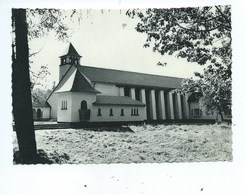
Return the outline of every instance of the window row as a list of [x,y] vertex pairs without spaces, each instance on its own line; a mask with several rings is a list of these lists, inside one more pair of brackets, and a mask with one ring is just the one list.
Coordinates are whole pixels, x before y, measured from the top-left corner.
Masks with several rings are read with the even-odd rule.
[[67,110],[67,101],[66,100],[62,100],[61,103],[61,110]]
[[200,109],[191,109],[191,115],[194,117],[198,117],[202,116],[202,110]]
[[65,58],[67,59],[62,59],[61,62],[61,64],[67,64],[65,63],[69,64],[70,63],[79,64],[79,59],[75,58]]
[[[131,116],[139,116],[138,108],[136,109],[131,109]],[[102,109],[100,108],[98,108],[98,111],[97,116],[102,116]],[[120,111],[120,116],[124,116],[124,110],[123,107]],[[114,116],[113,111],[113,110],[111,107],[110,110],[109,116]]]
[[138,109],[139,108],[135,109],[131,109],[131,116],[139,116]]

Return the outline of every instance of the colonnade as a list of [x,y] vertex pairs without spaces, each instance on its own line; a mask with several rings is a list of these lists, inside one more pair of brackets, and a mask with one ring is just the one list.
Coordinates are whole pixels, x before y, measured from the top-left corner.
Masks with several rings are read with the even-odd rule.
[[[182,93],[175,90],[165,90],[145,89],[139,89],[139,98],[138,100],[148,105],[146,106],[147,112],[147,119],[152,120],[173,120],[177,119],[179,120],[184,119],[188,119],[190,118],[189,114],[188,95]],[[133,88],[129,88],[129,95],[132,99],[136,99],[136,89],[132,87]],[[119,87],[119,95],[121,96],[125,96],[125,92],[124,87]]]

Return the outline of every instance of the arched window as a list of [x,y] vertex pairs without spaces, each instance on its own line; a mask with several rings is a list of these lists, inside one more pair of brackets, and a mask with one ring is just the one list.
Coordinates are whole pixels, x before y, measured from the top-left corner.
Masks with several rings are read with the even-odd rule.
[[124,116],[124,109],[122,107],[120,116]]
[[68,62],[69,64],[70,60],[67,56],[66,61],[67,64]]
[[109,116],[113,116],[113,110],[114,109],[110,108],[110,112]]
[[42,118],[42,112],[40,108],[38,108],[37,111],[37,118]]
[[87,103],[84,99],[81,103],[81,110],[87,110]]
[[102,116],[101,109],[102,108],[98,108],[98,112],[97,116]]

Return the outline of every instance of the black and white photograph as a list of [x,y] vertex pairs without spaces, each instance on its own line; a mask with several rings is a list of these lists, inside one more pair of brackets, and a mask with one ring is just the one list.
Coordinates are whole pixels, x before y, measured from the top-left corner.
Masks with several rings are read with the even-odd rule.
[[[42,6],[8,6],[9,44],[9,64],[4,64],[10,68],[9,89],[9,115],[11,119],[7,120],[9,129],[8,144],[8,166],[12,171],[6,178],[14,177],[15,169],[19,173],[15,180],[27,170],[27,175],[42,172],[41,177],[36,174],[37,183],[30,188],[20,184],[22,190],[28,188],[26,192],[20,190],[20,194],[55,194],[54,186],[63,185],[64,190],[58,189],[58,194],[100,194],[99,188],[109,189],[112,184],[112,190],[103,190],[101,194],[226,194],[243,194],[234,184],[227,185],[239,172],[239,163],[236,159],[241,148],[236,141],[239,124],[244,111],[243,104],[237,97],[242,90],[238,67],[235,67],[238,58],[236,45],[240,39],[236,37],[238,20],[235,11],[240,6],[229,3],[222,3],[170,6],[122,7]],[[50,178],[59,177],[53,184],[37,193],[40,184],[48,175],[44,176],[45,172],[50,172]],[[166,182],[167,189],[161,189],[161,181]],[[65,184],[75,186],[71,191]],[[17,192],[11,188],[11,194]]]
[[231,32],[231,5],[220,6],[215,6],[160,9],[160,8],[117,10],[110,9],[106,10],[84,9],[80,10],[42,9],[12,9],[13,31],[13,91],[14,163],[93,163],[146,163],[220,161],[232,161],[231,104],[231,69],[232,65]]

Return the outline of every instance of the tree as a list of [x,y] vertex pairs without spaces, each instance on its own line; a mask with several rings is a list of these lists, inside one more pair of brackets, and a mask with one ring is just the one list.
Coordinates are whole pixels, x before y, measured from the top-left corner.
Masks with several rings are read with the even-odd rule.
[[[224,68],[217,69],[213,69],[210,67],[206,69],[205,69],[203,74],[201,75],[198,73],[195,74],[200,78],[198,80],[190,79],[185,79],[182,83],[183,91],[188,92],[198,92],[202,94],[199,101],[200,104],[206,114],[215,114],[216,112],[216,122],[218,123],[224,119],[223,116],[223,112],[227,114],[231,114],[231,77],[228,77],[226,72]],[[218,119],[220,115],[221,119]]]
[[144,47],[152,47],[154,52],[158,52],[163,55],[167,54],[170,55],[174,54],[178,57],[184,58],[191,62],[195,62],[201,65],[205,65],[203,73],[195,73],[199,80],[188,79],[183,82],[183,90],[186,92],[193,92],[197,91],[202,92],[203,95],[201,99],[202,105],[206,112],[215,112],[220,113],[225,110],[231,111],[231,65],[232,61],[231,38],[231,6],[225,6],[190,7],[186,8],[157,9],[137,10],[128,10],[127,15],[133,18],[137,16],[140,20],[135,29],[139,32],[148,34]]
[[43,102],[45,102],[50,94],[51,94],[52,90],[50,89],[45,89],[35,88],[37,89],[33,89],[32,92],[32,102],[37,104]]
[[[12,9],[12,24],[13,32],[12,55],[12,88],[13,110],[13,114],[15,123],[15,127],[16,131],[20,154],[21,162],[28,164],[36,162],[37,152],[34,128],[33,121],[32,109],[31,92],[31,86],[29,70],[29,50],[28,41],[31,38],[42,36],[46,32],[50,30],[54,30],[57,34],[59,38],[67,37],[67,29],[61,21],[61,11],[54,9],[37,9],[33,10],[19,9]],[[30,20],[30,16],[36,17],[37,15],[40,17],[41,21],[39,25],[33,25],[32,21]],[[27,22],[27,16],[29,16],[28,23]]]
[[29,51],[27,34],[28,34],[27,28],[26,17],[26,9],[12,9],[12,24],[15,37],[14,45],[12,51],[12,87],[13,109],[13,114],[15,123],[15,127],[16,131],[20,154],[23,163],[33,163],[36,158],[37,152],[34,129],[33,120],[31,98],[31,93],[30,89],[31,87],[29,71]]

